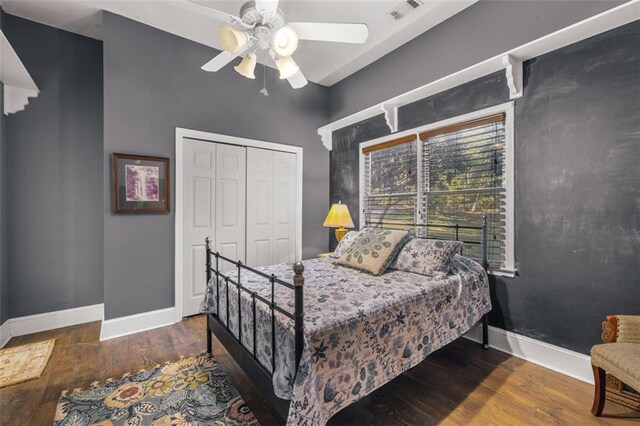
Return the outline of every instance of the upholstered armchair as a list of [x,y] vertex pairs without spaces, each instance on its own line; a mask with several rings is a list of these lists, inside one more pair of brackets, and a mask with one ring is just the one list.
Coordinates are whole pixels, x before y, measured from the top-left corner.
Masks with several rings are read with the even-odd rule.
[[592,410],[593,415],[600,416],[604,407],[606,390],[606,374],[608,373],[623,382],[630,387],[640,392],[640,316],[620,315],[609,315],[602,324],[602,336],[603,344],[594,345],[591,351],[591,360],[595,382],[595,392]]

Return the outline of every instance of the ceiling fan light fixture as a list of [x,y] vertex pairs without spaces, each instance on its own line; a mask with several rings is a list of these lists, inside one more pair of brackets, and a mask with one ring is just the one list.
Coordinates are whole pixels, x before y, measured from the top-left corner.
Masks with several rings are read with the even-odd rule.
[[254,71],[256,66],[257,60],[257,56],[253,53],[247,53],[243,59],[240,64],[234,67],[235,71],[241,75],[249,79],[255,79]]
[[283,57],[290,56],[295,52],[298,46],[298,36],[295,30],[289,26],[285,26],[274,32],[273,39],[273,49],[278,55]]
[[[293,59],[301,40],[362,44],[368,39],[369,33],[367,25],[362,23],[310,22],[287,22],[283,13],[278,7],[279,0],[244,0],[238,17],[224,12],[212,10],[202,5],[196,6],[207,10],[206,16],[213,14],[217,20],[224,22],[219,28],[219,41],[223,50],[201,67],[206,72],[216,72],[228,65],[238,57],[242,57],[240,63],[234,67],[235,71],[249,79],[253,79],[257,60],[255,54],[259,51],[264,53],[264,58],[271,58],[279,71],[279,79],[286,79],[292,88],[297,89],[309,84],[300,68]],[[415,8],[427,0],[396,0],[406,2],[408,7]],[[246,52],[254,52],[248,56]],[[190,3],[195,7],[197,3]]]
[[291,57],[281,57],[275,61],[277,67],[280,72],[280,79],[287,79],[295,74],[299,71],[299,67]]
[[235,54],[239,52],[242,48],[246,46],[248,42],[248,38],[247,34],[243,31],[238,30],[226,25],[222,25],[219,31],[219,39],[224,50],[230,53]]

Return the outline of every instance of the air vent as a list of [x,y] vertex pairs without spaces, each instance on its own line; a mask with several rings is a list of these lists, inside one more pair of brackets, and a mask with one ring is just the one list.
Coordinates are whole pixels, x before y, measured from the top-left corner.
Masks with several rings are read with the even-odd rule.
[[417,8],[423,5],[423,1],[419,0],[405,0],[399,4],[392,10],[391,10],[390,14],[395,20],[399,20]]

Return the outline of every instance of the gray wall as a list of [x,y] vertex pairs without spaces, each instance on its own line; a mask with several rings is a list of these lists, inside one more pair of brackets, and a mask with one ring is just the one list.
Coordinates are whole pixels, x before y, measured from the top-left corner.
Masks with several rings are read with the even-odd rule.
[[[7,237],[7,216],[6,211],[7,201],[6,192],[7,188],[6,175],[7,164],[6,151],[7,144],[6,133],[6,117],[3,112],[4,108],[3,100],[4,98],[4,85],[0,82],[0,326],[9,318],[8,305],[9,297],[8,278]],[[1,27],[2,13],[0,10],[0,29]]]
[[567,0],[542,1],[537,0],[482,0],[381,58],[372,64],[333,86],[330,91],[330,113],[333,121],[438,79],[582,20],[613,7],[624,2],[618,1]]
[[[600,324],[606,314],[637,314],[640,307],[640,136],[640,21],[525,62],[525,95],[516,101],[515,127],[516,173],[516,258],[519,276],[514,279],[492,278],[493,310],[489,318],[492,325],[585,354],[599,340]],[[503,75],[497,73],[406,106],[399,110],[400,131],[509,101]],[[340,178],[331,180],[331,201],[341,199],[358,211],[358,142],[388,134],[381,116],[334,132],[334,150],[331,154],[332,175],[340,173]],[[404,70],[395,72],[401,78]]]
[[101,42],[9,15],[3,17],[3,31],[42,92],[25,109],[6,118],[6,127],[9,188],[7,194],[10,299],[9,316],[15,317],[102,303],[102,47]]
[[[7,142],[6,135],[6,117],[4,114],[4,85],[0,82],[0,326],[8,319],[8,300],[9,296],[8,292],[7,259],[7,225],[6,204],[7,200],[6,195],[6,170],[7,166],[6,155],[6,146]],[[4,13],[0,7],[0,30],[3,26]]]
[[[250,81],[240,76],[230,66],[217,73],[205,73],[199,67],[217,53],[211,49],[106,12],[104,18],[104,210],[104,288],[105,314],[107,319],[174,306],[174,204],[170,215],[115,215],[111,213],[109,164],[111,153],[119,151],[170,157],[174,171],[175,126],[304,147],[303,258],[311,257],[326,250],[329,235],[321,225],[327,210],[329,198],[329,154],[319,141],[315,130],[327,121],[327,89],[311,83],[302,90],[292,90],[286,82],[278,81],[275,70],[267,69],[269,97],[260,96],[261,80]],[[172,193],[176,189],[172,179]]]

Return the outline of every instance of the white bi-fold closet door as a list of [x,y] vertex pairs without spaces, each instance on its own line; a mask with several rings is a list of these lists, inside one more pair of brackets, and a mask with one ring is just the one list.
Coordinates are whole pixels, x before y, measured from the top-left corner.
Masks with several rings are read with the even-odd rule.
[[[213,250],[230,259],[240,260],[251,266],[260,266],[278,262],[294,261],[296,254],[297,159],[296,154],[185,138],[183,142],[182,181],[183,230],[182,235],[182,316],[197,314],[206,288],[205,249],[204,241],[207,236],[213,238]],[[233,265],[221,261],[221,269],[232,270]]]
[[297,160],[296,154],[262,149],[249,149],[247,155],[247,264],[251,266],[262,266],[295,261],[296,253],[296,234],[297,222],[296,208],[297,204],[296,195]]

